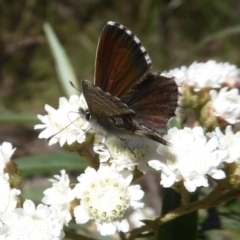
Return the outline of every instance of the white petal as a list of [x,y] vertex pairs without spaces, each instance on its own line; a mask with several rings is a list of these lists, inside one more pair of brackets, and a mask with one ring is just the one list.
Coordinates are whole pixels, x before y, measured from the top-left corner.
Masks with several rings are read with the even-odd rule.
[[26,213],[31,216],[32,215],[35,213],[35,204],[30,200],[25,200],[24,205],[23,203],[23,208]]
[[184,185],[189,192],[194,192],[196,189],[196,187],[193,183],[193,182],[186,179],[184,182]]
[[129,231],[130,227],[128,221],[125,219],[124,218],[121,222],[117,223],[118,232],[119,231],[121,231],[125,233]]
[[226,175],[224,171],[220,170],[216,170],[215,172],[212,172],[211,176],[215,179],[222,179],[226,178]]
[[112,223],[106,223],[100,224],[102,223],[96,223],[97,229],[103,236],[115,234],[117,229],[116,230],[116,226]]
[[77,206],[74,210],[74,214],[76,221],[76,223],[81,224],[83,224],[89,221],[89,219],[90,219],[88,214],[83,207],[79,206]]
[[163,174],[162,173],[162,177],[160,183],[163,187],[167,188],[172,186],[174,183],[176,179],[177,178],[173,175],[167,176]]
[[162,165],[164,165],[158,160],[152,160],[148,162],[149,166],[150,166],[155,169],[157,170],[161,170],[162,169]]

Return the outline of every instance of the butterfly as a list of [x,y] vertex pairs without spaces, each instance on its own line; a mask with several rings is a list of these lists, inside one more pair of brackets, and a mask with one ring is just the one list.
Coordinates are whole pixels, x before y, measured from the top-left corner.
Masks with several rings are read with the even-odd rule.
[[162,137],[159,131],[165,127],[171,117],[175,116],[175,111],[177,107],[178,93],[178,88],[173,78],[164,77],[160,72],[149,73],[148,71],[152,64],[151,60],[140,40],[128,29],[124,26],[110,20],[103,29],[102,33],[99,40],[96,56],[94,84],[86,80],[82,80],[82,91],[88,107],[87,111],[80,110],[87,120],[95,126],[99,127],[101,131],[111,135],[115,135],[120,138],[127,136],[135,135],[153,140],[165,145],[167,145],[167,141]]

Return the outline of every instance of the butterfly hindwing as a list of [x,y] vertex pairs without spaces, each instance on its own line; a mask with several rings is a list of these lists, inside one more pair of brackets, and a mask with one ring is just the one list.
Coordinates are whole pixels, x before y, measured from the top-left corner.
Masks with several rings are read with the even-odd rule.
[[150,58],[145,49],[142,45],[140,41],[132,32],[122,25],[118,24],[114,22],[108,22],[108,24],[104,27],[98,44],[95,67],[95,85],[101,88],[105,92],[107,92],[114,96],[120,97],[129,89],[133,86],[135,82],[141,78],[144,74],[151,66],[151,62]]
[[161,75],[162,74],[157,72],[155,73],[148,73],[134,85],[134,87],[129,90],[121,100],[126,103],[130,109],[137,113],[133,118],[135,120],[141,125],[149,129],[159,129],[165,127],[168,121],[171,117],[175,116],[175,111],[177,106],[178,96],[178,88],[176,83],[173,78],[169,78]]

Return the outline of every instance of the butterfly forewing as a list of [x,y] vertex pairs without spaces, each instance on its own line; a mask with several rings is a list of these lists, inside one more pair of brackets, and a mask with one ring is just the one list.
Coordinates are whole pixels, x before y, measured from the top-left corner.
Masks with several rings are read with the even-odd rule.
[[84,97],[86,100],[88,106],[89,112],[92,118],[96,118],[100,119],[107,118],[119,118],[129,116],[133,116],[135,115],[134,111],[128,108],[128,106],[119,99],[116,97],[114,97],[108,93],[105,92],[98,87],[97,87],[90,82],[86,80],[82,80],[82,89]]
[[118,24],[114,22],[109,22],[104,28],[102,32],[101,36],[99,40],[96,58],[95,69],[95,85],[101,88],[105,92],[107,92],[114,96],[121,97],[126,91],[132,87],[137,80],[139,80],[150,67],[151,65],[151,61],[145,49],[142,45],[139,39],[129,30],[122,25]]
[[157,129],[165,127],[169,119],[175,115],[175,111],[177,106],[178,94],[178,88],[173,78],[169,78],[161,75],[162,74],[155,72],[157,73],[148,73],[134,85],[134,87],[129,90],[121,100],[126,103],[130,109],[136,112],[136,115],[132,118],[135,120],[142,126],[144,126],[150,129]]

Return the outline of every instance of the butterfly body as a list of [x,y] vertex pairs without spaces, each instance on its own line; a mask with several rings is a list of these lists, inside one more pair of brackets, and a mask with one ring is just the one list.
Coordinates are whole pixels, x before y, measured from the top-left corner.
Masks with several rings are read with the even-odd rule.
[[95,84],[85,80],[82,81],[82,91],[88,106],[88,112],[86,114],[92,126],[97,127],[104,134],[116,135],[120,138],[135,135],[151,139],[166,145],[166,142],[157,131],[165,126],[170,118],[174,116],[177,105],[178,93],[178,89],[174,79],[162,76],[160,72],[148,73],[147,72],[151,66],[151,61],[145,49],[138,38],[129,30],[122,25],[112,22],[108,22],[104,29],[100,38],[97,51],[95,71]]
[[136,123],[134,123],[132,118],[137,114],[133,110],[129,109],[127,105],[118,98],[113,96],[92,84],[92,83],[86,80],[82,80],[82,87],[84,96],[87,96],[87,102],[90,102],[89,109],[90,118],[89,120],[93,126],[102,132],[107,132],[110,134],[126,135],[130,133],[130,132],[134,133],[134,126],[136,126]]

